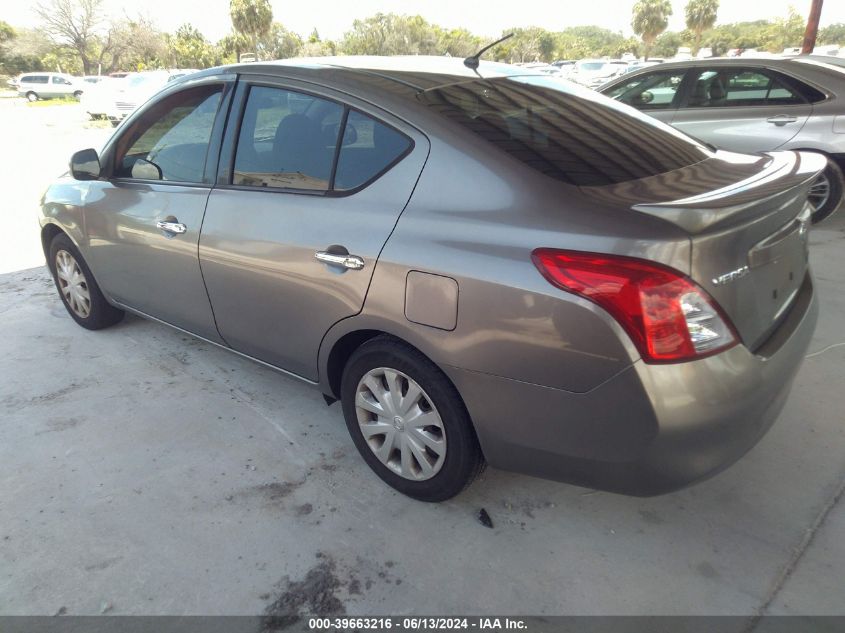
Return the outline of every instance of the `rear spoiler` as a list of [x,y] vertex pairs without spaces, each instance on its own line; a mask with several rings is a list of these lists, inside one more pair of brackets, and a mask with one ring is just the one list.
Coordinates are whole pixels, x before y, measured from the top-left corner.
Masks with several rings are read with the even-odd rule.
[[826,167],[827,159],[824,155],[811,152],[785,151],[766,153],[768,160],[760,171],[737,182],[700,194],[671,201],[651,203],[636,203],[631,206],[632,210],[668,221],[693,235],[738,224],[755,215],[761,204],[782,207],[792,204],[800,196],[806,196],[809,186]]

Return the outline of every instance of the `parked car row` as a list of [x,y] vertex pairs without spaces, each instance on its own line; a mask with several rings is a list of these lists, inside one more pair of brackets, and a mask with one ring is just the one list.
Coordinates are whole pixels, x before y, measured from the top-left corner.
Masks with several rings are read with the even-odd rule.
[[[780,413],[816,326],[818,303],[808,259],[811,191],[827,161],[817,152],[788,151],[748,154],[717,149],[625,104],[636,97],[610,98],[567,81],[502,64],[421,56],[408,58],[346,57],[245,64],[209,70],[169,83],[121,125],[101,152],[83,149],[71,158],[70,170],[45,191],[40,218],[45,255],[69,317],[92,331],[113,325],[128,311],[150,317],[284,372],[321,390],[329,403],[340,399],[349,434],[363,459],[382,480],[407,495],[430,502],[450,498],[469,484],[485,464],[631,495],[663,493],[710,476],[738,459],[758,441]],[[822,66],[805,80],[823,99],[785,79],[776,84],[742,76],[724,84],[779,107],[820,108],[840,89]],[[685,73],[670,88],[681,95],[698,94],[698,80]],[[845,129],[834,114],[830,127],[837,135]]]
[[8,87],[30,101],[63,97],[74,97],[81,100],[86,111],[94,118],[107,118],[117,123],[170,81],[196,71],[196,69],[172,69],[167,70],[138,72],[134,73],[118,72],[105,76],[88,76],[78,77],[63,73],[43,72],[26,73],[8,81]]

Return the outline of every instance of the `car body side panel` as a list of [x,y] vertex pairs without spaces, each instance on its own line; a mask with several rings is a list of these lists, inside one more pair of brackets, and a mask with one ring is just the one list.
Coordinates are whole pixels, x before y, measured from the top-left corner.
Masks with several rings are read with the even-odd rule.
[[[410,342],[438,363],[578,392],[587,391],[629,366],[638,356],[633,344],[611,317],[594,304],[550,285],[533,264],[530,253],[537,247],[551,247],[600,252],[618,252],[660,261],[685,272],[689,268],[690,244],[687,234],[663,221],[633,213],[621,214],[571,187],[524,167],[509,157],[488,152],[486,163],[433,137],[431,155],[412,198],[380,256],[362,314],[333,328],[320,349],[323,364],[330,349],[343,334],[356,329],[384,329]],[[403,313],[407,274],[413,270],[455,278],[458,286],[458,318],[453,332],[410,322]]]
[[[366,188],[351,194],[338,196],[263,190],[259,188],[217,186],[209,198],[199,249],[200,261],[220,335],[234,349],[312,381],[318,379],[317,352],[324,335],[335,322],[360,312],[380,253],[412,193],[428,156],[428,139],[417,130],[382,111],[328,89],[276,78],[257,78],[261,84],[306,92],[345,103],[397,128],[413,140],[413,150]],[[344,269],[316,260],[316,251],[343,252],[364,260],[364,267],[359,270]]]
[[[677,111],[672,121],[672,125],[692,136],[706,141],[722,149],[739,152],[771,151],[787,143],[799,133],[812,113],[813,105],[777,106],[688,108],[682,107]],[[780,116],[792,117],[796,120],[780,124],[772,123],[766,119]]]

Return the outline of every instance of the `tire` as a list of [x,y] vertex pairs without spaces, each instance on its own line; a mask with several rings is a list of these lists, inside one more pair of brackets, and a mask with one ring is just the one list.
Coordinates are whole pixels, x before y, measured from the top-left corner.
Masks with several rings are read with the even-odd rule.
[[[66,234],[58,233],[50,243],[48,264],[60,297],[69,315],[81,326],[90,330],[99,330],[113,325],[123,320],[124,312],[110,305],[105,299],[90,270],[77,248]],[[75,284],[68,282],[78,273],[83,278]]]
[[[379,336],[365,343],[354,352],[344,368],[341,387],[341,398],[345,420],[352,439],[363,459],[382,480],[401,493],[421,501],[436,502],[451,498],[466,488],[484,468],[485,462],[468,413],[457,390],[438,367],[417,350],[391,337]],[[411,393],[412,386],[420,388],[419,396],[408,401],[410,409],[392,407],[392,399],[386,399],[388,410],[379,404],[380,400],[364,381],[384,390],[391,378],[401,399]],[[388,454],[385,462],[375,452],[383,448],[389,437],[391,444],[382,454]],[[366,399],[368,409],[358,406]],[[362,429],[369,425],[368,439]],[[428,464],[429,470],[423,469],[423,460]],[[372,407],[381,411],[383,415],[378,415]]]
[[78,100],[80,99],[83,93],[82,91],[75,91],[72,96]]
[[26,93],[26,99],[30,102],[35,102],[39,100],[39,99],[38,95],[34,92],[31,91]]
[[812,224],[816,224],[822,221],[831,215],[839,205],[843,196],[843,176],[842,172],[836,164],[829,159],[826,168],[811,189],[819,187],[826,183],[828,188],[827,197],[826,201],[820,206],[816,208],[811,217]]

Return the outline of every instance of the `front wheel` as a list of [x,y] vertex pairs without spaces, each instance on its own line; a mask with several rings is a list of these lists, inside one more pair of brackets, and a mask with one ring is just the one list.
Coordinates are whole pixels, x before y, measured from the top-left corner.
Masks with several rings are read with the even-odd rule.
[[69,315],[81,326],[91,330],[103,329],[119,322],[124,317],[124,312],[112,306],[107,302],[87,265],[76,247],[67,235],[59,232],[51,242],[49,256],[49,267],[61,299]]
[[430,502],[447,500],[467,487],[484,468],[484,460],[470,418],[456,389],[439,368],[414,348],[389,337],[377,337],[361,346],[349,359],[342,378],[341,397],[347,427],[360,454],[374,472],[385,482],[400,492],[416,499]]
[[816,224],[827,218],[839,205],[843,196],[843,174],[836,164],[829,160],[827,166],[810,188],[808,199],[814,210],[811,217],[812,223]]

